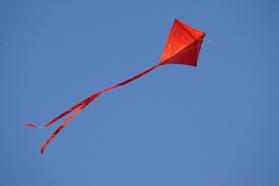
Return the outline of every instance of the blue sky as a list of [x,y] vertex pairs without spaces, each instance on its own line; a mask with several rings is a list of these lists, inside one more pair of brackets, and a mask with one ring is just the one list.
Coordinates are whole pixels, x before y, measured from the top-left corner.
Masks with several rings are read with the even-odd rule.
[[[0,185],[10,186],[25,185],[117,185],[126,186],[158,185],[162,186],[177,185],[206,186],[272,186],[279,185],[279,125],[279,92],[278,17],[278,2],[274,0],[264,1],[219,0],[207,1],[196,0],[184,1],[175,0],[171,1],[82,1],[4,1],[0,1],[0,48],[1,116],[0,135]],[[103,95],[77,116],[51,144],[42,157],[39,152],[42,143],[53,131],[55,127],[42,130],[34,130],[22,127],[22,124],[31,122],[43,124],[72,105],[94,92],[130,77],[158,63],[174,18],[178,19],[207,33],[205,45],[202,47],[197,68],[179,65],[168,65],[160,67],[148,75],[130,84]]]

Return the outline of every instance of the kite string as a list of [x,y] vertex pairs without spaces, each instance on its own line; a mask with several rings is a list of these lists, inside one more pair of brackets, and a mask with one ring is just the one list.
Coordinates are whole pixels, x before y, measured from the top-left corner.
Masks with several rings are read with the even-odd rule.
[[[74,111],[55,131],[44,143],[41,149],[41,151],[42,155],[49,144],[61,131],[76,115],[86,107],[99,96],[104,93],[108,91],[112,90],[116,88],[127,84],[139,78],[148,73],[156,68],[161,65],[160,63],[154,66],[153,66],[139,74],[133,77],[114,85],[95,93],[79,103],[75,105],[49,122],[48,125],[44,125],[47,127],[52,124],[56,121],[60,119],[73,111]],[[27,126],[29,125],[24,125]]]

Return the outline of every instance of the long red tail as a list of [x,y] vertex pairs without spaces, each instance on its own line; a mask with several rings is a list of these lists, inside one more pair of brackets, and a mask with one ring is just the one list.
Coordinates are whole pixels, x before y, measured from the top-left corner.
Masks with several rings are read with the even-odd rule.
[[44,128],[48,127],[53,124],[57,121],[69,114],[72,113],[69,117],[65,119],[65,120],[55,131],[50,137],[46,140],[41,149],[41,153],[43,154],[46,148],[49,144],[73,118],[81,111],[99,96],[104,93],[111,90],[116,88],[127,84],[135,80],[148,73],[156,68],[162,64],[158,64],[156,65],[151,67],[139,74],[135,76],[117,84],[109,87],[101,91],[97,92],[83,100],[77,104],[73,106],[56,117],[41,127],[31,123],[23,125],[25,126],[35,128]]

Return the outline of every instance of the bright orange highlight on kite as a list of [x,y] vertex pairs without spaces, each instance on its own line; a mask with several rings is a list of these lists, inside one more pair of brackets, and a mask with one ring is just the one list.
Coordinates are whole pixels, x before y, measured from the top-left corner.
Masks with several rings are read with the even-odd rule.
[[197,62],[200,50],[205,34],[204,32],[200,31],[189,26],[176,19],[175,20],[171,30],[168,38],[159,64],[153,66],[141,73],[129,79],[112,86],[111,86],[92,95],[73,106],[41,127],[39,127],[34,124],[29,123],[24,125],[25,126],[35,128],[46,128],[67,115],[72,113],[55,131],[50,137],[46,140],[41,149],[42,155],[49,144],[64,127],[81,111],[99,96],[104,93],[111,90],[116,88],[127,84],[137,79],[153,70],[161,65],[170,64],[180,64],[193,66],[197,66]]

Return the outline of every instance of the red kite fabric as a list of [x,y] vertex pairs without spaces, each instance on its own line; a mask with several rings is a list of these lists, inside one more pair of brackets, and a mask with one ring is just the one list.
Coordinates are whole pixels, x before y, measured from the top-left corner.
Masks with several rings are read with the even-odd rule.
[[153,70],[162,65],[171,64],[180,64],[193,66],[197,66],[197,62],[200,50],[205,34],[204,32],[200,31],[189,26],[176,19],[175,19],[165,46],[161,59],[159,63],[151,67],[139,74],[135,76],[117,84],[95,93],[77,104],[73,106],[50,121],[41,127],[30,123],[24,125],[33,128],[44,128],[48,127],[57,121],[69,114],[72,113],[55,131],[50,137],[46,140],[41,149],[42,155],[48,145],[56,136],[69,122],[74,117],[81,111],[86,107],[99,96],[104,93],[111,90],[116,88],[127,84],[137,79]]

